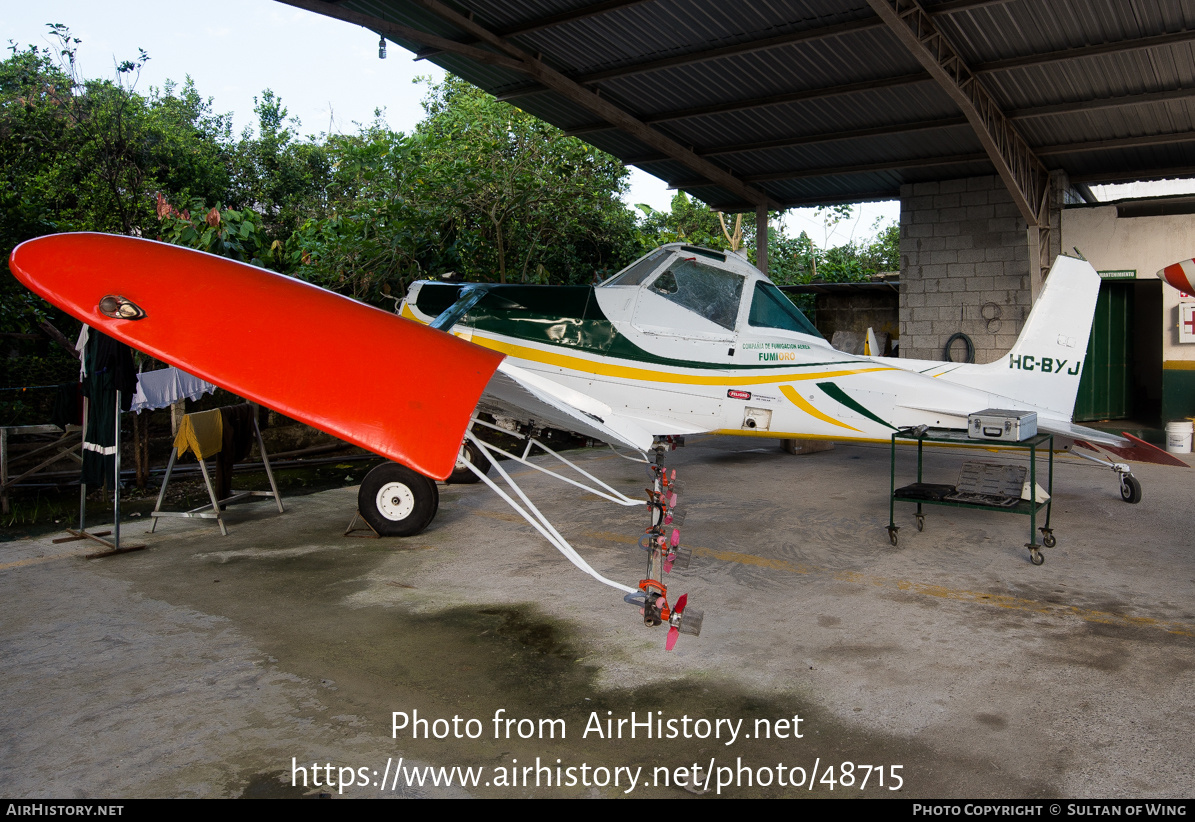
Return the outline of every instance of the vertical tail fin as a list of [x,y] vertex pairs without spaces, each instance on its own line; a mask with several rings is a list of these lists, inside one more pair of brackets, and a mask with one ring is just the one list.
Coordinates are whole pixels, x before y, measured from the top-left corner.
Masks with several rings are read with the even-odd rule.
[[1084,363],[1100,285],[1100,277],[1087,261],[1065,256],[1058,256],[1016,342],[1008,354],[989,364],[963,366],[941,377],[952,382],[983,390],[1070,418],[1072,414]]

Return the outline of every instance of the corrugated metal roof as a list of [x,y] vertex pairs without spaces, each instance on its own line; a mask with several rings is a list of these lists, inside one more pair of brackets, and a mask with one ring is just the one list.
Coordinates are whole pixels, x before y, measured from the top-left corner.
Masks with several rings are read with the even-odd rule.
[[[281,0],[333,16],[364,15],[366,24],[485,89],[715,205],[787,204],[896,196],[903,183],[993,173],[995,167],[956,103],[865,0],[457,0],[450,7],[437,0]],[[935,26],[1048,169],[1062,168],[1081,181],[1157,178],[1195,166],[1195,2],[1187,0],[922,0]],[[427,48],[427,36],[437,36],[491,55],[526,57],[521,65],[493,65],[495,58]]]

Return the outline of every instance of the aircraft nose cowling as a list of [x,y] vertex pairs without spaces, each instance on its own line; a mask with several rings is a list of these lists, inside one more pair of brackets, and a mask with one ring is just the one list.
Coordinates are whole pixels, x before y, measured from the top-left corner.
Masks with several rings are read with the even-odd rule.
[[[452,472],[470,415],[503,356],[394,315],[293,278],[217,256],[143,239],[91,233],[53,235],[24,242],[11,253],[10,270],[30,289],[83,322],[132,347],[237,394],[432,477],[443,480]],[[141,316],[117,310],[128,302]]]
[[1195,259],[1190,259],[1167,266],[1157,272],[1158,277],[1177,289],[1188,294],[1195,294]]

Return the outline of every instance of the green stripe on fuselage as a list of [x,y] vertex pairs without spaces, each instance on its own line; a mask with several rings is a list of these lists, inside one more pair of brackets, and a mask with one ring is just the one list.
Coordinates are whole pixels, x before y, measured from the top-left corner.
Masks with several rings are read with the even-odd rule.
[[844,405],[862,415],[893,430],[897,430],[895,426],[877,416],[859,403],[850,397],[833,382],[821,382],[815,384],[829,396]]
[[[752,370],[767,371],[807,366],[856,365],[855,359],[810,363],[745,364],[737,363],[715,363],[664,357],[645,350],[620,333],[600,308],[592,286],[541,286],[511,284],[494,286],[462,319],[476,330],[527,342],[560,347],[586,353],[617,358],[641,363],[710,370]],[[415,305],[425,315],[437,316],[456,302],[463,284],[425,283],[420,290]]]

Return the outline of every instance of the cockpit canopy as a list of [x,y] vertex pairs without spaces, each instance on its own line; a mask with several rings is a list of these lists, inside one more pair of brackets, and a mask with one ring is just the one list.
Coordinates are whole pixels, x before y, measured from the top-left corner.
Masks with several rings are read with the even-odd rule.
[[761,329],[780,329],[823,338],[796,306],[769,280],[745,260],[732,253],[724,253],[682,244],[671,244],[657,249],[637,261],[618,274],[600,284],[599,288],[635,287],[642,288],[727,330],[734,331],[739,323],[744,298],[751,301],[745,320],[746,325]]

